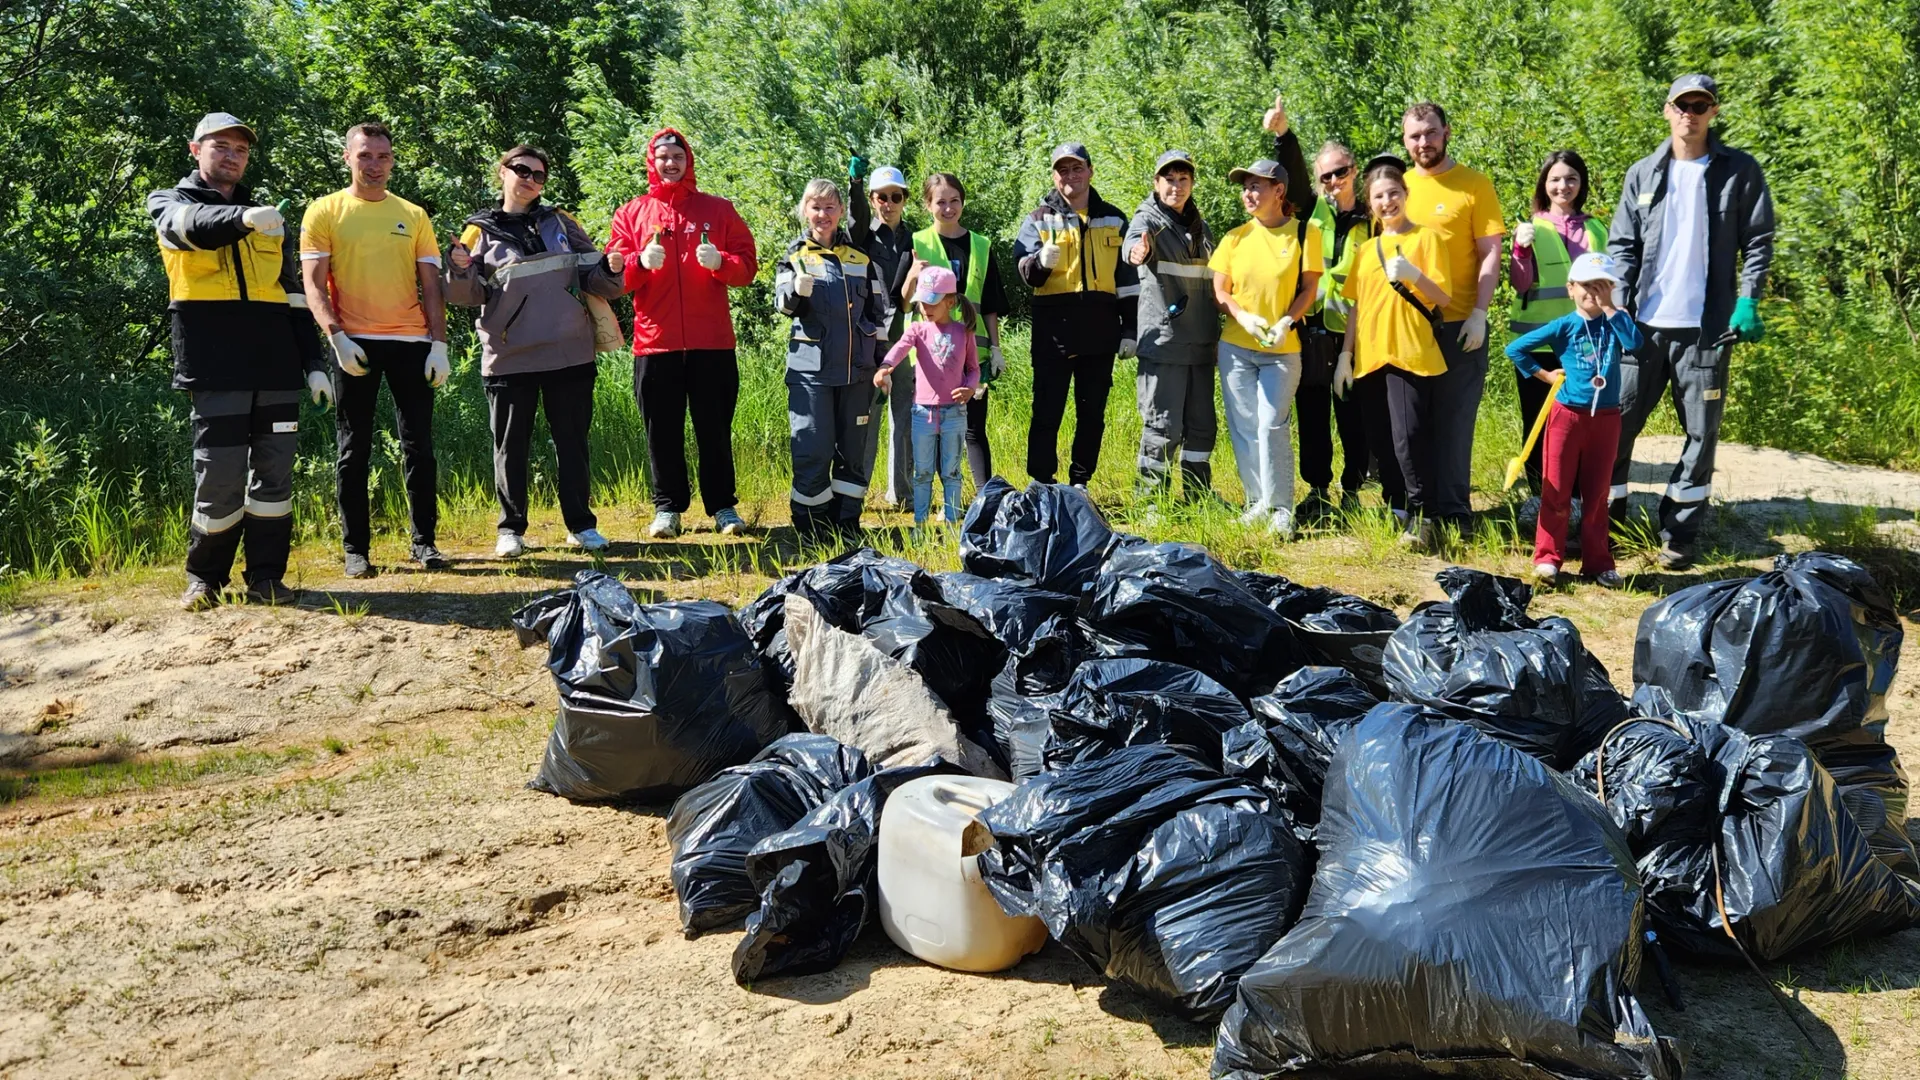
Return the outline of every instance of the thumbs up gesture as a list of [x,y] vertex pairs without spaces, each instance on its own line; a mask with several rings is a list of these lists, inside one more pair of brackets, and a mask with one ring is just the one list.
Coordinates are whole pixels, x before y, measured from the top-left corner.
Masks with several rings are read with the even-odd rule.
[[1263,120],[1263,128],[1277,136],[1284,136],[1288,130],[1290,122],[1285,108],[1283,95],[1276,93],[1273,106],[1264,113]]
[[1523,222],[1515,226],[1513,237],[1514,248],[1521,249],[1529,249],[1534,245],[1535,227],[1531,222]]

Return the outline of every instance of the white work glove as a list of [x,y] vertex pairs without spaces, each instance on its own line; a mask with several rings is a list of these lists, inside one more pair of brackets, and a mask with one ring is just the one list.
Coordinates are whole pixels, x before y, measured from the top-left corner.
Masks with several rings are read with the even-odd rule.
[[366,355],[362,347],[342,330],[331,333],[330,340],[339,366],[347,375],[358,377],[368,374],[365,367]]
[[1483,309],[1475,309],[1463,324],[1458,340],[1463,349],[1471,351],[1480,348],[1486,339],[1487,329],[1487,312]]
[[1390,282],[1403,283],[1410,283],[1417,280],[1418,272],[1412,263],[1402,254],[1397,254],[1387,261],[1385,269],[1386,277]]
[[797,296],[809,298],[812,294],[816,281],[815,277],[811,273],[797,272],[794,279],[794,291]]
[[268,206],[253,206],[243,211],[243,223],[251,230],[266,236],[280,236],[284,234],[284,217],[276,208]]
[[666,259],[666,253],[664,248],[656,239],[649,242],[640,254],[639,259],[640,264],[645,270],[656,271],[663,267]]
[[1006,365],[1002,349],[998,346],[991,346],[990,351],[989,363],[991,373],[994,377],[998,377],[1004,372]]
[[1278,344],[1294,326],[1294,321],[1291,316],[1283,315],[1278,321],[1271,326],[1264,340],[1270,345]]
[[1243,330],[1256,340],[1264,340],[1270,326],[1265,319],[1242,308],[1234,317]]
[[1354,382],[1352,370],[1352,353],[1344,351],[1339,354],[1332,380],[1332,388],[1336,397],[1344,401]]
[[1060,247],[1049,240],[1041,246],[1038,252],[1038,258],[1041,266],[1046,269],[1051,270],[1057,266],[1060,258]]
[[327,408],[332,408],[335,402],[331,378],[323,371],[315,370],[307,373],[307,382],[312,403],[316,405],[320,404],[324,398]]
[[1524,222],[1516,225],[1513,235],[1513,244],[1516,249],[1530,249],[1534,243],[1535,227],[1531,222]]
[[446,343],[442,341],[433,341],[430,346],[428,357],[424,369],[425,378],[432,387],[438,388],[445,385],[450,374],[450,365],[448,360]]
[[1137,343],[1135,339],[1122,339],[1119,344],[1118,351],[1118,355],[1122,358],[1132,358],[1136,355]]
[[710,243],[703,243],[696,248],[696,260],[704,268],[710,271],[716,271],[722,266],[722,259],[720,249]]

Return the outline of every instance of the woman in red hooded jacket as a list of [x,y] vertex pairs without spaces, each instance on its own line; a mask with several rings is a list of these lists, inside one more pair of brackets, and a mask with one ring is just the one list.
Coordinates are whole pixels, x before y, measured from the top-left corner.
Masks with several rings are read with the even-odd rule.
[[692,149],[680,133],[668,127],[653,135],[647,151],[649,190],[620,208],[613,217],[608,250],[628,253],[624,281],[633,298],[634,395],[645,423],[656,513],[647,534],[657,539],[676,537],[691,500],[683,432],[690,410],[699,457],[699,482],[704,505],[720,533],[734,535],[745,527],[737,511],[731,432],[740,381],[727,290],[750,285],[758,271],[754,239],[729,200],[697,190]]

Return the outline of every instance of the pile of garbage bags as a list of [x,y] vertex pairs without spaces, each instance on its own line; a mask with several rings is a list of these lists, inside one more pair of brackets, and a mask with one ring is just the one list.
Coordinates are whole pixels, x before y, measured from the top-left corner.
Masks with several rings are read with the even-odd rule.
[[976,884],[1006,916],[1032,916],[1094,971],[1196,1020],[1220,1020],[1215,1075],[1539,1075],[1665,1079],[1681,1075],[1680,1051],[1650,1026],[1632,991],[1654,940],[1691,957],[1776,959],[1832,942],[1920,925],[1920,861],[1905,834],[1907,780],[1883,732],[1901,625],[1886,595],[1854,563],[1821,553],[1783,560],[1770,574],[1683,589],[1647,609],[1636,641],[1633,698],[1623,697],[1567,619],[1530,615],[1531,590],[1518,580],[1455,567],[1437,575],[1447,601],[1420,604],[1407,618],[1363,598],[1225,565],[1197,545],[1149,542],[1111,529],[1082,491],[993,480],[970,508],[960,536],[961,572],[938,573],[864,548],[785,575],[735,615],[712,603],[637,604],[615,580],[590,572],[514,616],[524,641],[545,640],[562,707],[534,786],[579,800],[671,798],[672,877],[687,935],[742,929],[731,969],[740,984],[831,969],[878,918],[881,825],[891,793],[914,778],[945,773],[1012,779],[1012,792],[979,814]]

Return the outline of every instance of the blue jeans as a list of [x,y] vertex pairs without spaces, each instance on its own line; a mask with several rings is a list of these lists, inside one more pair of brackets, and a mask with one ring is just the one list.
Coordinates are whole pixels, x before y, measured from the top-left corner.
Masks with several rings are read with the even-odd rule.
[[1301,374],[1300,353],[1274,354],[1245,349],[1223,341],[1218,344],[1218,362],[1225,415],[1248,508],[1272,511],[1293,508],[1294,466],[1290,428],[1292,404]]
[[967,425],[966,407],[962,405],[927,406],[916,403],[912,408],[913,486],[913,505],[916,525],[925,523],[931,512],[932,488],[936,467],[942,484],[945,520],[957,523],[961,517],[961,464]]

